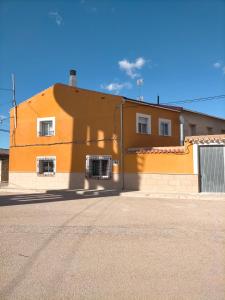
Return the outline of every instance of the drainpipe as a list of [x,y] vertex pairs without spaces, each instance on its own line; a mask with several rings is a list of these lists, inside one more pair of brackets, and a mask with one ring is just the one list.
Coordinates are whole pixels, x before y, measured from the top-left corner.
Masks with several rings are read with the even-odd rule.
[[123,134],[124,129],[123,118],[123,105],[125,102],[125,101],[122,97],[122,102],[120,104],[120,157],[121,162],[120,166],[121,182],[121,189],[124,190],[124,138]]
[[184,118],[181,114],[179,117],[180,123],[180,145],[183,146],[184,144]]

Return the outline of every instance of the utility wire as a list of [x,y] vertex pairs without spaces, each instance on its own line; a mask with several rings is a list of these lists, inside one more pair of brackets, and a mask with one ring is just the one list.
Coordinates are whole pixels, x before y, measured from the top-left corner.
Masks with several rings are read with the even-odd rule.
[[7,118],[0,118],[0,125],[2,125],[4,121],[8,121],[7,120],[11,118],[9,117],[5,117]]
[[210,101],[214,100],[223,99],[225,98],[225,95],[220,95],[216,96],[213,96],[201,98],[189,99],[176,101],[164,102],[159,104],[169,104],[184,103],[190,103],[199,102]]
[[4,88],[0,88],[0,90],[7,91],[12,91],[10,92],[14,91],[12,89]]

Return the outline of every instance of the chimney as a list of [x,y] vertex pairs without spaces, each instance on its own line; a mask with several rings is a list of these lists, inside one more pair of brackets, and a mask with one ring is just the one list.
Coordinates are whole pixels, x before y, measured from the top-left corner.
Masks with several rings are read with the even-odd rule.
[[160,99],[158,94],[157,96],[157,103],[159,106],[160,103]]
[[75,87],[76,85],[76,70],[70,70],[69,83],[69,85]]

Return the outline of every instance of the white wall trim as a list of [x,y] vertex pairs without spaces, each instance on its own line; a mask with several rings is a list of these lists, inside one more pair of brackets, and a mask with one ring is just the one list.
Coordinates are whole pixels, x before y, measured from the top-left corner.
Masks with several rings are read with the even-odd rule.
[[[136,133],[141,134],[151,134],[151,115],[144,114],[140,113],[136,113]],[[137,121],[139,121],[139,117],[147,118],[148,120],[147,129],[147,133],[143,133],[139,132],[139,128],[138,126],[139,122]]]
[[55,127],[55,117],[44,117],[42,118],[37,118],[37,136],[40,136],[40,123],[43,121],[52,121],[53,126],[53,130],[54,134],[51,136],[55,136],[56,132]]
[[198,175],[199,171],[199,163],[198,158],[199,160],[198,154],[199,148],[198,150],[198,146],[199,145],[195,144],[193,146],[193,160],[194,174],[197,175]]
[[54,175],[56,172],[56,156],[37,156],[36,159],[36,173],[39,174],[39,160],[53,160],[54,162]]

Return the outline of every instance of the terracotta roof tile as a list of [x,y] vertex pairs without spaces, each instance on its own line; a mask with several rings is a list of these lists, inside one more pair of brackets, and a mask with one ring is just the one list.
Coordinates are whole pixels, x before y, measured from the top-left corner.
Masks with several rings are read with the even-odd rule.
[[222,134],[218,135],[209,135],[193,136],[189,136],[185,138],[185,142],[196,143],[218,143],[225,142],[225,134]]
[[134,148],[130,148],[128,149],[128,153],[146,154],[155,153],[184,153],[185,151],[185,147],[183,146],[170,146],[166,147],[146,147]]

